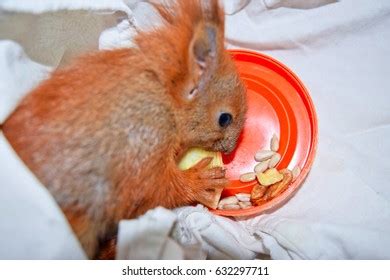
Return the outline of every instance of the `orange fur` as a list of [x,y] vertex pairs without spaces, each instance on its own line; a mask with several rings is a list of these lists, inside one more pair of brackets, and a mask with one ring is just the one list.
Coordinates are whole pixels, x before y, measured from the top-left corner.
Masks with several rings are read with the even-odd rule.
[[[96,257],[102,242],[115,235],[120,219],[133,218],[159,205],[169,208],[192,204],[200,200],[211,199],[213,191],[226,185],[225,172],[219,168],[207,170],[208,158],[189,170],[181,172],[177,167],[177,162],[182,154],[190,147],[199,146],[210,150],[228,152],[233,150],[243,126],[246,109],[245,91],[234,64],[223,48],[224,29],[223,10],[218,7],[217,0],[204,1],[190,0],[186,1],[174,1],[172,8],[155,6],[164,19],[163,25],[149,32],[138,34],[135,40],[137,48],[97,52],[84,56],[65,69],[56,71],[28,95],[3,125],[4,134],[21,158],[52,194],[64,212],[90,258]],[[218,125],[218,115],[222,112],[228,112],[234,117],[231,126],[223,128]]]

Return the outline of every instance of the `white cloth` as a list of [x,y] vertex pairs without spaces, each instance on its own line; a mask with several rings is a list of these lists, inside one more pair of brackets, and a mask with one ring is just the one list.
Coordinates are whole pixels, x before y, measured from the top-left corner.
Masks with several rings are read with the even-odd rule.
[[121,221],[119,225],[119,232],[117,246],[117,259],[204,259],[206,256],[199,243],[188,245],[185,247],[180,246],[170,235],[176,224],[177,216],[173,212],[161,207],[158,207],[149,211],[144,215],[137,219]]
[[85,255],[61,211],[50,194],[21,162],[14,152],[1,132],[0,133],[0,156],[2,164],[0,170],[1,185],[0,190],[0,234],[1,238],[0,245],[0,259],[84,259]]
[[39,83],[43,79],[47,77],[52,68],[37,63],[29,59],[21,47],[13,41],[3,40],[0,43],[0,69],[1,73],[0,84],[0,123],[3,123],[7,117],[14,109],[20,100],[28,91]]
[[390,82],[388,78],[390,73],[390,1],[351,1],[345,0],[310,9],[289,9],[283,4],[303,3],[312,1],[279,1],[278,8],[260,8],[262,1],[252,1],[246,9],[227,21],[227,38],[232,47],[245,47],[263,51],[285,63],[300,77],[308,88],[317,110],[319,122],[319,148],[312,171],[300,190],[287,204],[274,212],[239,222],[251,232],[260,237],[273,258],[308,258],[312,259],[325,258],[390,259],[390,193],[389,189],[390,169],[390,141],[385,140],[390,137]]
[[[390,3],[386,1],[343,0],[339,1],[325,0],[296,1],[292,0],[250,0],[227,1],[229,15],[225,22],[228,47],[253,49],[269,54],[284,63],[298,75],[309,90],[317,110],[320,128],[318,153],[311,172],[302,187],[290,201],[278,210],[252,218],[236,220],[212,215],[202,206],[180,208],[173,211],[155,209],[136,220],[120,222],[117,258],[204,258],[200,248],[211,258],[253,259],[260,254],[270,254],[273,259],[363,259],[390,259],[390,192],[388,185],[390,178],[390,141],[386,141],[390,135],[390,83],[388,79],[390,72]],[[72,0],[32,2],[31,1],[0,1],[0,9],[8,11],[0,16],[0,38],[14,40],[0,43],[0,116],[2,122],[21,96],[51,69],[86,50],[130,45],[135,26],[142,28],[149,23],[144,18],[150,11],[143,5],[136,5],[134,1],[90,1]],[[13,238],[0,238],[0,258],[81,258],[82,254],[61,213],[47,193],[7,148],[7,143],[1,143],[0,156],[1,207],[9,212],[0,211],[0,235],[14,233]],[[28,245],[41,244],[43,237],[48,237],[44,246],[37,246],[36,250],[22,251]],[[27,55],[39,64],[28,60],[15,42],[22,46]],[[27,196],[22,195],[33,188],[36,194]],[[137,242],[144,244],[148,251],[142,251]],[[23,181],[18,181],[20,174],[25,174]],[[26,27],[37,26],[28,33]],[[10,13],[10,11],[23,12],[28,14]],[[51,223],[51,219],[56,219],[56,226]],[[88,9],[94,13],[79,12]],[[64,23],[69,29],[60,28]],[[15,163],[10,166],[8,158]]]

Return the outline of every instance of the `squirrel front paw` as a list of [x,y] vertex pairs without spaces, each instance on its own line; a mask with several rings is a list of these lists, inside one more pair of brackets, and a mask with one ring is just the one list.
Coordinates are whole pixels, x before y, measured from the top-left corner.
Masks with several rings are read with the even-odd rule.
[[203,159],[198,163],[194,166],[186,171],[186,175],[191,181],[190,185],[193,192],[193,196],[195,201],[200,203],[212,209],[216,209],[223,189],[228,183],[228,179],[225,178],[225,171],[222,167],[218,167],[208,168],[208,166],[211,162],[212,158],[208,157]]

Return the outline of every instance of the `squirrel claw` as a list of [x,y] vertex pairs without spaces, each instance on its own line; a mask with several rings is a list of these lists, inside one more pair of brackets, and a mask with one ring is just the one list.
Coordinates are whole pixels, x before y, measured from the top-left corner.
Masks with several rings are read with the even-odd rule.
[[192,178],[193,188],[194,200],[212,209],[216,209],[222,192],[224,187],[227,185],[228,181],[225,177],[226,170],[221,167],[206,168],[210,162],[209,157],[201,161],[196,165],[192,168],[187,171],[191,174],[187,174]]

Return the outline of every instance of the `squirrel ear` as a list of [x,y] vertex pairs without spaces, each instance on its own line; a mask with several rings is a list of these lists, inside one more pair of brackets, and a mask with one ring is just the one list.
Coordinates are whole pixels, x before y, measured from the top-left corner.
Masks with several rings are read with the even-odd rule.
[[216,27],[210,24],[202,25],[195,31],[192,41],[190,45],[190,52],[193,61],[198,69],[198,71],[201,75],[204,72],[205,68],[210,66],[215,63],[215,60],[217,56],[217,31]]

